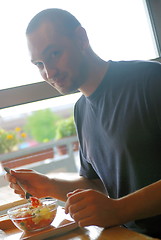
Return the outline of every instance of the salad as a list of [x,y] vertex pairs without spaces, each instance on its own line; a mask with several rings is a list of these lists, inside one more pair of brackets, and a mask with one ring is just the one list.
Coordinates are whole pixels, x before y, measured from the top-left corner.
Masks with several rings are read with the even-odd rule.
[[11,219],[14,223],[20,230],[29,231],[41,230],[49,226],[55,217],[57,208],[55,199],[47,199],[39,200],[38,198],[34,197],[30,197],[30,199],[31,203],[22,205],[9,210],[8,213]]

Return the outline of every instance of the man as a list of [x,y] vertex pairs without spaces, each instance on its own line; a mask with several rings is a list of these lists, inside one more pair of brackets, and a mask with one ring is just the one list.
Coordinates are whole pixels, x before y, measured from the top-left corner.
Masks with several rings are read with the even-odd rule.
[[28,192],[38,197],[50,196],[66,201],[65,211],[70,214],[80,226],[96,225],[103,227],[109,227],[122,224],[127,227],[152,236],[161,237],[161,139],[161,64],[154,62],[134,61],[108,62],[104,61],[94,53],[90,45],[86,32],[77,19],[66,11],[58,9],[47,9],[37,14],[30,22],[26,31],[28,46],[31,57],[31,62],[37,66],[43,78],[61,93],[66,94],[78,90],[82,92],[82,96],[75,105],[75,118],[80,144],[80,156],[81,166],[79,178],[71,181],[56,179],[52,179],[31,170],[23,170],[11,171],[12,176],[7,174],[8,181],[16,193],[24,197],[24,192],[16,183],[17,178]]

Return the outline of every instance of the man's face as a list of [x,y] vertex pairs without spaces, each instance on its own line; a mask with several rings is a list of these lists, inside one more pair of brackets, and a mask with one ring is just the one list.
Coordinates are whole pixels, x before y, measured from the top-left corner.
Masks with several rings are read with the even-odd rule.
[[52,23],[47,22],[42,24],[39,28],[32,33],[27,36],[28,46],[31,57],[31,62],[37,66],[44,80],[46,81],[61,93],[64,94],[70,93],[80,88],[81,85],[86,81],[87,77],[87,68],[86,59],[85,55],[82,50],[78,39],[74,35],[72,39],[60,33]]

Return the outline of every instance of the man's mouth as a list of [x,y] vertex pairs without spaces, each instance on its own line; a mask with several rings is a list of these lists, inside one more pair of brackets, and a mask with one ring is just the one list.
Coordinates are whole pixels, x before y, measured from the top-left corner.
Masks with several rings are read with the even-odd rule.
[[65,82],[65,77],[60,77],[62,76],[58,77],[60,76],[56,77],[55,77],[51,79],[48,79],[49,84],[50,84],[55,87],[58,86],[59,87],[63,87]]

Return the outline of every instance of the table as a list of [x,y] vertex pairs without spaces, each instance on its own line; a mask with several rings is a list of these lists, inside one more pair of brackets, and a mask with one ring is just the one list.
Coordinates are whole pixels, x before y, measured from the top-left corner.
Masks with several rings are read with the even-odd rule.
[[[79,227],[74,230],[73,230],[62,235],[54,236],[55,237],[46,238],[44,239],[53,240],[153,240],[155,239],[156,240],[156,238],[152,238],[145,235],[140,234],[120,226],[107,229],[105,229],[98,227],[94,226],[90,226],[90,227],[79,228]],[[10,230],[10,234],[14,234],[7,238],[7,239],[18,240],[20,239],[21,233],[15,228]]]
[[[100,227],[94,226],[87,227],[81,228],[70,218],[70,216],[64,214],[64,210],[62,207],[58,207],[57,215],[56,216],[55,220],[54,220],[56,224],[58,223],[57,227],[56,227],[54,230],[52,226],[49,230],[50,233],[51,232],[50,230],[54,231],[52,234],[48,235],[46,233],[47,229],[43,231],[37,236],[37,232],[36,235],[36,240],[42,239],[59,240],[153,240],[157,238],[152,238],[127,229],[123,227],[119,226],[111,228],[105,229]],[[21,231],[17,229],[14,225],[9,219],[7,215],[3,216],[5,217],[2,216],[0,220],[0,229],[2,229],[7,235],[7,240],[20,240],[24,239],[25,236],[25,240],[26,240],[26,234],[24,235]],[[58,232],[59,235],[55,234],[55,236],[54,236],[55,229],[56,229],[60,230],[59,226],[62,226],[61,231]],[[31,239],[31,233],[28,234],[27,240]],[[53,237],[47,238],[43,238],[49,236],[53,236]],[[46,235],[41,235],[45,232],[45,234]],[[66,229],[63,232],[62,229]]]
[[115,227],[108,229],[104,229],[99,227],[93,226],[89,226],[91,227],[79,228],[74,230],[62,236],[60,236],[56,238],[50,238],[50,240],[54,239],[57,240],[153,240],[157,238],[152,238],[138,233],[134,232],[123,227]]

